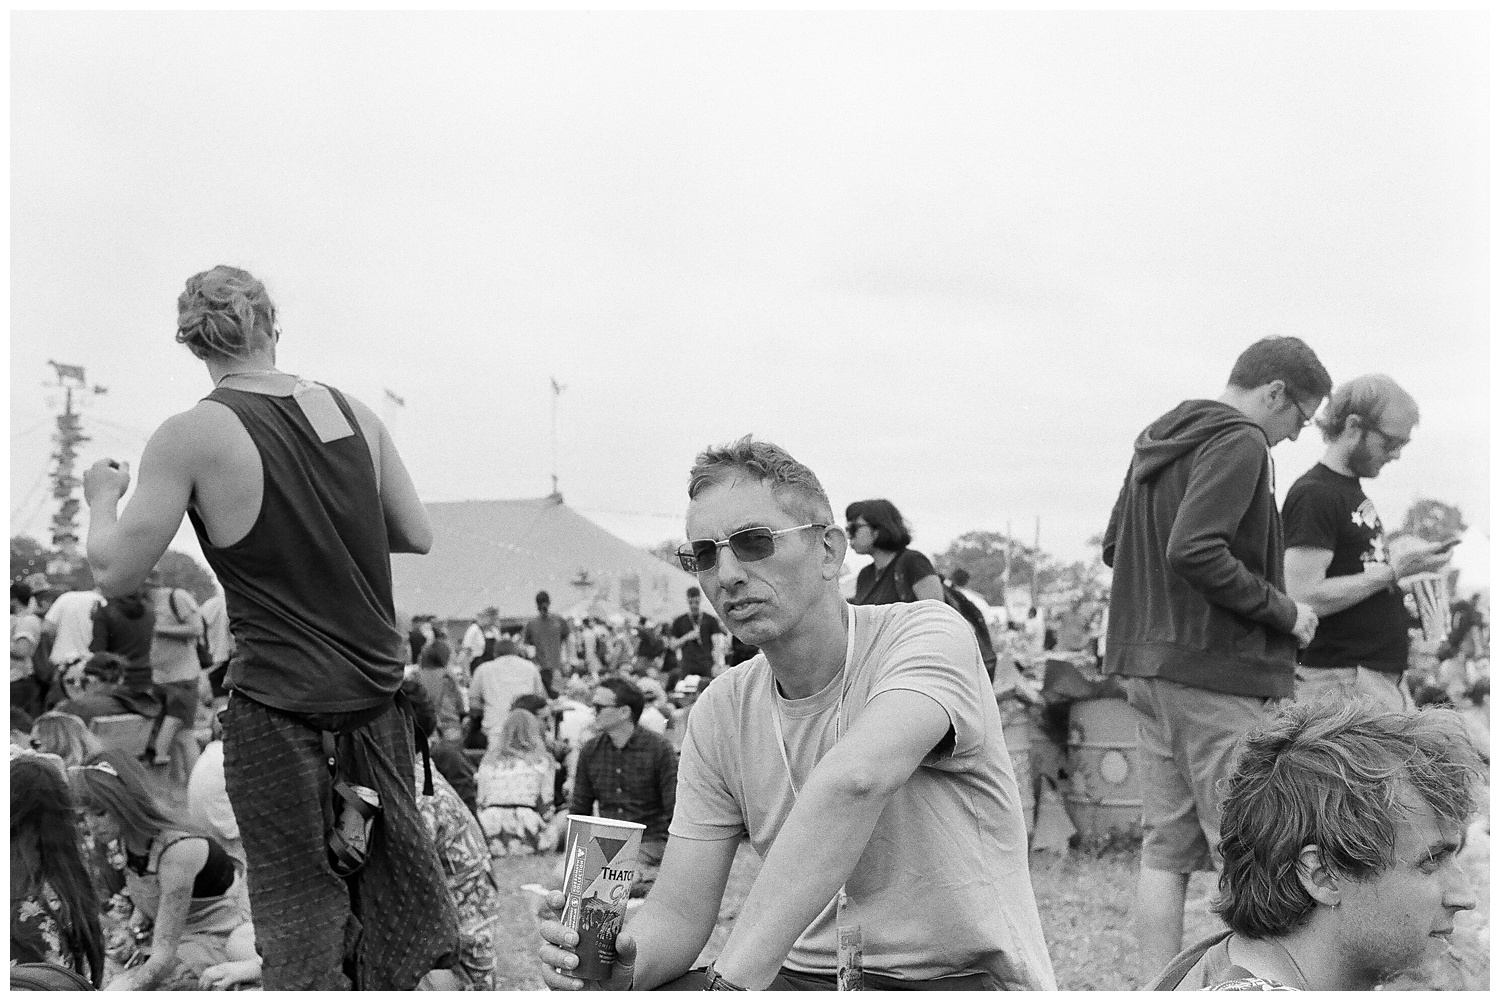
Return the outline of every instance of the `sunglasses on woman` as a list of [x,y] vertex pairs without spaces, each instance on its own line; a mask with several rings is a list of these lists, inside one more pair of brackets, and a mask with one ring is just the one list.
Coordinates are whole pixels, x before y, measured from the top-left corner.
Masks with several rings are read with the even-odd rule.
[[739,561],[745,563],[763,560],[775,552],[775,539],[780,536],[810,528],[825,529],[827,524],[812,523],[775,531],[765,527],[747,528],[733,534],[724,540],[694,540],[679,548],[677,555],[682,568],[689,573],[701,573],[712,569],[717,565],[719,547],[729,546]]

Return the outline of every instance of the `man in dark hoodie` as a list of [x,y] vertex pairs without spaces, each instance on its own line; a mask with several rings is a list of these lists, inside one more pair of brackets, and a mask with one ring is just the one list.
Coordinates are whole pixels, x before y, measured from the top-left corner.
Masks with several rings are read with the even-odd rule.
[[1213,869],[1223,791],[1239,739],[1269,719],[1277,700],[1293,696],[1296,647],[1310,642],[1318,621],[1311,609],[1284,594],[1282,531],[1275,498],[1270,447],[1298,436],[1331,388],[1331,379],[1310,348],[1295,337],[1258,340],[1239,357],[1218,400],[1187,400],[1148,426],[1137,438],[1133,458],[1104,536],[1103,560],[1114,569],[1106,649],[1106,672],[1121,676],[1130,704],[1139,710],[1144,839],[1138,895],[1138,937],[1149,971],[1160,970],[1181,948],[1183,906],[1190,873]]

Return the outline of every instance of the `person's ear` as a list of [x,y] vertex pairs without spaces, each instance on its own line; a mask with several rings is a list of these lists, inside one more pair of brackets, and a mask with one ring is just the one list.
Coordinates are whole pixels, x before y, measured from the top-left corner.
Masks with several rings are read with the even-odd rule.
[[823,555],[821,567],[821,577],[826,580],[839,580],[848,546],[847,535],[841,530],[831,525],[822,530]]
[[1297,863],[1297,874],[1300,882],[1306,892],[1320,905],[1331,907],[1338,907],[1341,899],[1340,881],[1338,875],[1322,863],[1321,850],[1314,846],[1308,845],[1301,850]]

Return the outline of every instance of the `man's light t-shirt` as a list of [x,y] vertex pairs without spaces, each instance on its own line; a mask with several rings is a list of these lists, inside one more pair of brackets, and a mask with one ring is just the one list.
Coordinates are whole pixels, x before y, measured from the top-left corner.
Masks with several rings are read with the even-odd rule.
[[[912,690],[934,699],[947,713],[952,725],[952,748],[929,756],[887,804],[846,886],[853,920],[862,926],[865,970],[910,981],[986,971],[1007,989],[1056,990],[1029,877],[1026,836],[1016,784],[995,701],[971,627],[958,613],[936,600],[885,606],[851,606],[846,669],[819,693],[800,701],[781,698],[763,654],[735,667],[710,684],[691,712],[682,751],[672,836],[716,841],[747,834],[759,857],[765,858],[795,802],[771,713],[778,712],[797,789],[803,789],[815,765],[833,745],[841,689],[847,684],[840,732],[847,735],[869,700],[889,690]],[[836,966],[835,908],[831,900],[791,949],[785,966],[798,971],[833,974]]]
[[105,601],[101,595],[93,591],[73,591],[60,594],[46,614],[46,621],[57,629],[49,658],[53,664],[60,665],[79,657],[86,658],[90,655],[90,647],[93,636],[93,611]]
[[483,728],[491,740],[496,740],[515,699],[525,694],[536,694],[545,698],[545,691],[539,671],[533,663],[515,655],[504,655],[482,664],[476,670],[470,682],[470,698],[473,705],[483,707]]

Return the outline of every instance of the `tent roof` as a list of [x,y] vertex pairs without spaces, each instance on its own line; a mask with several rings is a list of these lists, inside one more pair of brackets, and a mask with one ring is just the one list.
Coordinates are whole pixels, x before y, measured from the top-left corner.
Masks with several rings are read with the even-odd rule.
[[434,543],[429,555],[397,554],[392,556],[394,597],[399,617],[428,613],[444,619],[470,618],[486,606],[496,606],[502,618],[519,619],[535,615],[535,593],[544,589],[550,594],[555,614],[601,614],[628,609],[637,600],[640,614],[657,619],[686,612],[685,590],[696,583],[693,577],[602,529],[566,505],[559,494],[537,499],[460,501],[425,504],[434,528]]

